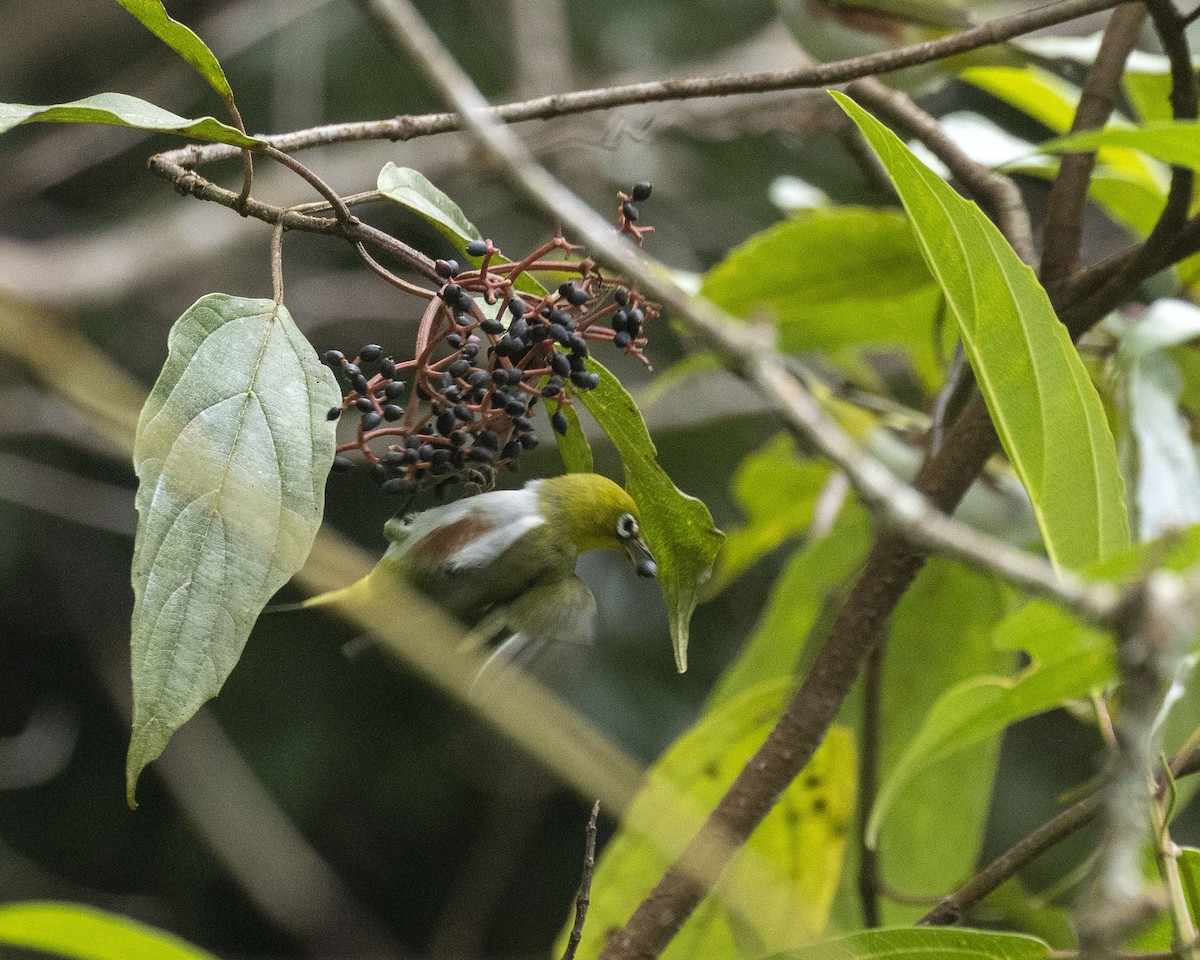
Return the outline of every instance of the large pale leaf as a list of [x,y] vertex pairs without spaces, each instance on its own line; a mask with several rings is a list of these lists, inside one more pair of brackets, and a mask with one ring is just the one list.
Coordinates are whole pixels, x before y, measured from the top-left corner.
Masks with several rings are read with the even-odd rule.
[[642,521],[642,531],[658,565],[658,580],[667,605],[677,667],[681,672],[686,669],[689,626],[699,591],[709,579],[724,536],[714,527],[711,515],[703,502],[680,491],[657,462],[657,451],[636,405],[617,378],[589,356],[586,367],[600,376],[599,386],[580,395],[581,402],[612,441],[623,462],[627,489],[638,505]]
[[194,139],[243,147],[261,146],[263,141],[251,137],[211,117],[191,119],[181,117],[138,98],[118,93],[103,93],[72,102],[47,106],[41,106],[0,102],[0,134],[22,124],[33,122],[89,123],[130,127],[177,134]]
[[325,480],[333,458],[334,430],[325,413],[340,402],[340,390],[282,305],[213,293],[196,302],[175,324],[169,336],[169,356],[140,416],[134,458],[139,481],[136,503],[139,514],[132,578],[135,596],[132,630],[133,729],[127,762],[127,788],[131,805],[139,772],[162,752],[172,734],[206,701],[217,694],[239,658],[253,624],[269,598],[302,566],[322,519]]
[[923,260],[909,224],[897,212],[867,208],[845,207],[807,211],[751,237],[705,275],[700,293],[737,317],[768,319],[777,325],[781,347],[790,352],[831,351],[850,346],[899,345],[912,351],[918,366],[927,372],[936,370],[935,325],[942,297]]
[[[936,703],[885,780],[871,815],[867,838],[874,843],[899,796],[913,779],[939,761],[998,736],[1008,725],[1108,686],[1115,679],[1114,642],[1110,635],[1077,620],[1047,601],[1033,601],[998,624],[992,640],[999,650],[1026,652],[1031,662],[1014,676],[981,675],[969,678],[946,692]],[[1136,574],[1156,552],[1156,544],[1140,544],[1087,569],[1091,578],[1117,579]],[[1166,557],[1164,567],[1181,571],[1200,561],[1200,527],[1193,527],[1179,537]]]
[[0,944],[24,950],[35,950],[81,960],[216,960],[214,956],[173,935],[121,916],[83,905],[57,902],[31,901],[0,906]]
[[912,155],[896,136],[847,97],[833,93],[867,138],[891,175],[912,222],[930,270],[936,275],[959,329],[965,349],[1007,455],[1029,493],[1051,562],[1067,568],[1080,568],[1128,546],[1129,533],[1115,445],[1100,400],[1069,337],[1028,265],[1023,264],[991,222]]
[[1050,953],[1048,945],[1034,938],[1015,934],[933,927],[915,927],[867,931],[815,944],[805,948],[777,955],[773,960],[891,960],[1015,960],[1044,960]]
[[231,87],[217,58],[198,36],[186,26],[170,17],[160,0],[116,0],[133,16],[197,70],[226,102],[232,104],[234,98]]
[[[808,943],[823,931],[844,854],[848,822],[853,812],[855,764],[851,732],[834,726],[802,774],[787,789],[717,884],[663,954],[665,960],[730,960]],[[622,924],[687,844],[774,724],[793,686],[790,678],[756,686],[710,712],[672,746],[650,771],[646,782],[624,816],[621,829],[606,847],[593,878],[592,900],[578,956],[587,960],[600,953],[612,928]]]

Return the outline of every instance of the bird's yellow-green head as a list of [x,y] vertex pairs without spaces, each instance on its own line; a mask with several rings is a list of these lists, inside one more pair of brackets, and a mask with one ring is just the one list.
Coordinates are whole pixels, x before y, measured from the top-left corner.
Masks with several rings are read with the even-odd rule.
[[609,549],[624,553],[639,575],[652,578],[657,572],[655,561],[640,533],[640,518],[636,504],[626,491],[608,478],[592,473],[573,473],[540,481],[538,488],[539,506],[548,523],[563,528],[578,552],[599,549]]

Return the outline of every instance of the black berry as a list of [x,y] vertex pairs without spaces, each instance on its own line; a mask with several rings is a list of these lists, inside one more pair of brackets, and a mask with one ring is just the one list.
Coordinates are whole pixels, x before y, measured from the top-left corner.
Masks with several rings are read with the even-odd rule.
[[637,202],[642,202],[648,199],[652,192],[652,184],[648,182],[640,182],[633,187],[631,194],[632,199]]
[[489,245],[486,240],[479,240],[473,240],[467,244],[465,250],[468,255],[474,257],[482,257],[489,251]]

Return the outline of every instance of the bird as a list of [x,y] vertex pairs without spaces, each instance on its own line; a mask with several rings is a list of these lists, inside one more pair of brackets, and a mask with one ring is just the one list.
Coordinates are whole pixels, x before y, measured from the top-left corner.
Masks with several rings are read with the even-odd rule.
[[658,567],[643,537],[637,505],[627,491],[603,475],[583,472],[527,481],[520,489],[488,491],[411,515],[397,515],[384,525],[389,546],[371,574],[351,585],[281,609],[305,609],[330,603],[366,605],[397,583],[417,591],[470,628],[463,645],[492,650],[479,675],[507,667],[527,669],[551,650],[593,642],[597,609],[593,594],[574,571],[579,553],[605,548],[623,554],[639,576],[654,578]]

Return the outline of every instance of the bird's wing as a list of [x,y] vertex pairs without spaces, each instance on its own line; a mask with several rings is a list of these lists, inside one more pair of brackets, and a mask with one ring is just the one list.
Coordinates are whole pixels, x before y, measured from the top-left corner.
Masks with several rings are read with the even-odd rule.
[[538,673],[559,655],[569,655],[570,650],[592,643],[595,634],[596,610],[595,599],[583,581],[572,574],[534,587],[510,602],[493,610],[468,636],[468,644],[485,643],[498,636],[503,637],[481,670],[481,677],[491,671],[508,667],[527,670],[536,664]]

